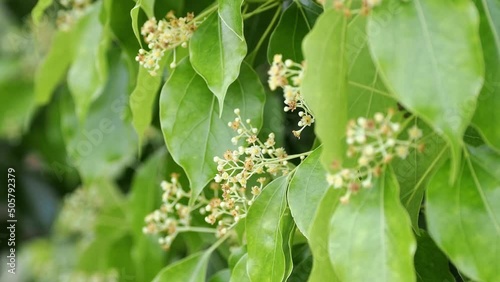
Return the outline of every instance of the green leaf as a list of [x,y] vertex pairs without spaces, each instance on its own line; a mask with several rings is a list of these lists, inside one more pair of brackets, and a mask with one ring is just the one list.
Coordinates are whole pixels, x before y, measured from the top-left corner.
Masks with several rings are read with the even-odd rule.
[[227,282],[230,280],[231,272],[228,268],[221,270],[216,273],[210,278],[209,282]]
[[134,176],[129,201],[129,215],[132,229],[132,233],[135,237],[135,243],[132,247],[132,255],[136,268],[136,280],[141,281],[151,281],[154,275],[160,271],[163,265],[163,251],[155,240],[149,236],[145,236],[142,232],[145,216],[160,206],[161,198],[160,199],[161,192],[160,183],[165,178],[166,150],[160,150],[153,155],[143,164],[139,167]]
[[341,281],[335,272],[329,258],[328,251],[328,245],[330,229],[330,220],[339,204],[339,199],[343,191],[336,189],[328,189],[319,204],[315,215],[312,219],[312,223],[310,227],[309,234],[310,238],[308,242],[311,248],[313,255],[313,265],[308,282],[320,282],[327,281],[336,282]]
[[249,282],[251,281],[249,277],[247,272],[247,268],[248,254],[244,254],[237,263],[234,268],[231,274],[230,282]]
[[333,215],[331,221],[329,239],[329,254],[335,270],[341,281],[415,281],[415,273],[413,265],[413,257],[416,247],[410,224],[410,220],[405,210],[399,201],[399,187],[395,176],[390,168],[386,168],[386,172],[378,178],[374,179],[373,187],[369,189],[364,189],[351,197],[348,204],[339,206]]
[[369,19],[367,30],[371,52],[385,82],[395,96],[405,107],[428,123],[436,130],[444,135],[450,144],[454,163],[452,173],[452,179],[456,177],[460,156],[463,135],[474,113],[477,97],[483,82],[484,67],[480,42],[478,34],[478,15],[472,1],[443,1],[419,0],[404,2],[397,0],[383,1],[381,6],[375,9]]
[[[0,138],[15,139],[20,137],[29,129],[29,125],[34,113],[35,113],[36,107],[34,100],[33,86],[29,80],[27,81],[19,79],[14,79],[7,82],[0,82],[0,103]],[[7,95],[7,93],[12,94],[16,95]]]
[[51,44],[50,50],[41,63],[37,68],[34,79],[35,83],[35,98],[38,105],[44,105],[49,102],[55,89],[64,77],[68,68],[72,62],[76,46],[75,42],[80,35],[81,31],[76,29],[68,32],[62,31],[56,32]]
[[321,162],[324,168],[330,168],[331,163],[335,160],[341,162],[344,155],[344,143],[343,138],[347,121],[347,65],[345,53],[346,43],[347,18],[342,13],[335,10],[327,10],[319,17],[314,27],[304,40],[303,47],[304,55],[307,62],[307,68],[304,75],[301,92],[315,116],[315,131],[317,136],[323,144],[323,149],[321,157]]
[[481,133],[490,146],[500,152],[500,130],[497,129],[500,122],[500,115],[498,110],[500,107],[500,48],[500,2],[492,0],[482,1],[477,0],[475,1],[480,13],[480,30],[481,42],[484,54],[486,71],[484,86],[478,98],[478,102],[476,111],[472,121],[475,126]]
[[136,5],[130,10],[130,14],[132,22],[132,28],[135,36],[137,40],[142,47],[142,42],[140,37],[140,33],[138,24],[139,12],[142,9],[145,13],[148,18],[149,19],[153,17],[154,17],[154,8],[155,0],[136,0]]
[[224,25],[228,28],[234,33],[242,40],[244,40],[243,29],[243,20],[241,12],[241,6],[244,0],[218,0],[218,12],[220,19]]
[[478,281],[500,281],[500,274],[498,266],[492,262],[500,261],[500,203],[500,156],[486,146],[482,146],[477,148],[469,147],[470,153],[466,153],[465,160],[460,167],[460,176],[454,184],[450,185],[447,180],[450,163],[447,163],[439,169],[429,182],[426,198],[426,214],[429,233],[436,243],[460,271],[472,279]]
[[347,31],[347,43],[348,48],[345,52],[349,64],[348,77],[348,117],[355,120],[359,117],[368,117],[372,116],[377,112],[385,113],[390,108],[395,108],[397,104],[396,100],[390,95],[382,81],[372,60],[368,46],[368,39],[366,36],[366,25],[367,21],[366,17],[357,16],[350,21]]
[[288,193],[288,201],[292,215],[297,226],[301,232],[306,238],[310,239],[309,233],[309,229],[312,223],[311,219],[315,214],[320,202],[329,187],[325,177],[326,171],[322,166],[320,162],[320,157],[322,148],[318,147],[297,167],[289,186]]
[[449,282],[454,282],[455,280],[449,269],[449,265],[447,257],[440,251],[425,230],[420,230],[420,236],[417,236],[417,249],[415,255],[415,266],[417,277],[417,281],[422,282],[432,281]]
[[[196,71],[206,82],[209,88],[215,95],[219,102],[219,108],[223,109],[224,102],[228,88],[237,78],[240,71],[240,68],[247,51],[247,47],[245,41],[237,34],[233,30],[238,31],[238,26],[227,26],[236,22],[241,18],[241,12],[238,14],[232,14],[232,20],[228,22],[223,21],[220,11],[218,14],[214,13],[207,18],[199,27],[190,40],[190,59],[193,67]],[[235,10],[234,5],[240,7],[242,0],[236,1],[225,1],[223,13],[227,15],[226,9],[233,11]]]
[[[193,192],[193,200],[201,192],[203,188],[217,173],[216,164],[213,160],[213,156],[220,156],[227,150],[236,147],[230,142],[235,132],[227,126],[228,122],[234,120],[235,116],[232,111],[225,111],[219,119],[220,111],[215,97],[210,91],[203,80],[191,67],[189,60],[184,59],[174,70],[161,92],[160,103],[160,118],[163,132],[167,146],[175,161],[185,170],[190,182],[190,186]],[[248,65],[244,64],[238,80],[228,89],[228,96],[225,102],[226,107],[230,109],[240,108],[242,117],[251,119],[254,127],[261,128],[265,95],[263,88],[256,74]]]
[[38,25],[40,22],[46,9],[53,4],[53,0],[38,0],[37,3],[33,9],[31,13],[32,18],[35,25]]
[[172,264],[166,267],[156,275],[152,282],[165,282],[172,281],[195,282],[204,282],[207,269],[207,267],[211,252],[207,251],[208,252],[199,252]]
[[419,152],[415,149],[412,149],[406,159],[397,158],[393,160],[392,167],[397,177],[400,187],[400,200],[410,216],[412,222],[412,226],[415,232],[419,235],[419,225],[418,225],[421,206],[424,195],[429,179],[433,173],[448,158],[449,154],[448,147],[445,141],[436,134],[432,132],[431,128],[423,123],[415,121],[413,124],[421,128],[425,136],[429,136],[424,141],[425,148],[423,152]]
[[137,138],[131,124],[122,118],[127,109],[127,94],[128,74],[123,62],[116,60],[120,53],[115,51],[114,59],[111,60],[111,66],[109,80],[101,96],[93,103],[89,110],[89,115],[83,124],[79,124],[74,113],[74,106],[70,95],[63,96],[61,107],[62,129],[70,164],[76,167],[85,182],[98,178],[103,178],[111,179],[117,176],[125,167],[131,163],[135,156],[137,147]]
[[283,13],[276,27],[270,37],[267,52],[268,61],[272,62],[274,54],[282,54],[284,59],[290,59],[296,62],[303,62],[303,57],[301,47],[303,38],[308,34],[314,24],[316,19],[322,11],[321,8],[314,3],[307,1],[305,1],[307,5],[301,3],[293,2]]
[[252,205],[248,213],[246,222],[248,259],[247,268],[249,276],[252,281],[281,281],[288,276],[287,270],[286,253],[290,251],[285,249],[282,246],[288,241],[290,232],[289,228],[284,228],[287,224],[293,222],[293,220],[287,207],[286,198],[286,192],[289,179],[285,175],[276,179],[267,185]]
[[77,116],[80,121],[83,121],[92,102],[100,96],[105,85],[108,72],[107,67],[106,54],[109,42],[109,39],[99,20],[99,15],[102,5],[96,4],[91,8],[86,16],[79,21],[75,27],[75,33],[79,34],[77,47],[74,54],[75,58],[68,72],[68,86],[75,102]]
[[[137,77],[137,82],[135,87],[129,98],[129,103],[132,114],[132,123],[139,138],[139,145],[141,145],[146,131],[150,125],[153,117],[154,103],[157,98],[158,89],[161,87],[162,77],[161,75],[152,76],[145,67],[140,67]],[[167,55],[160,61],[160,68],[158,71],[159,74],[163,73],[163,70],[165,66]]]

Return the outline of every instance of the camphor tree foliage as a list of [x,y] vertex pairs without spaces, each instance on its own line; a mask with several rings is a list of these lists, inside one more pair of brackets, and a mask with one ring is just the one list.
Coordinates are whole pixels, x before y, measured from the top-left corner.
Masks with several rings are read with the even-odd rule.
[[[65,153],[49,165],[62,178],[75,168],[83,184],[66,198],[51,237],[28,245],[32,279],[45,281],[206,281],[500,281],[500,70],[500,2],[493,0],[319,0],[215,0],[96,0],[40,0],[31,13],[35,24],[50,22],[57,26],[50,48],[35,73],[33,102],[55,114],[47,122],[59,131]],[[130,191],[118,188],[129,175]]]

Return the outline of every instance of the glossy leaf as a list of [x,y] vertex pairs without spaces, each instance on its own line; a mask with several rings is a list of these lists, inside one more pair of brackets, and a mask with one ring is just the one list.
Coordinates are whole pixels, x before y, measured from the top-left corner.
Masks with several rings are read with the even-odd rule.
[[415,122],[413,123],[423,130],[425,136],[429,136],[424,142],[425,148],[423,152],[418,152],[418,150],[412,149],[406,159],[397,158],[393,161],[392,166],[399,183],[401,192],[400,198],[403,205],[406,209],[411,219],[414,231],[419,234],[419,218],[422,202],[428,181],[431,176],[449,156],[449,151],[446,142],[436,134],[427,126],[421,122]]
[[44,105],[49,102],[57,86],[65,76],[67,70],[72,62],[76,46],[75,41],[79,34],[78,35],[79,30],[73,30],[71,31],[58,31],[53,38],[49,52],[45,57],[42,62],[37,68],[35,75],[35,97],[37,104]]
[[110,179],[116,176],[134,159],[137,148],[137,138],[130,123],[122,119],[127,107],[127,93],[128,77],[126,67],[115,56],[113,61],[108,83],[103,93],[92,105],[84,124],[79,124],[74,113],[74,106],[70,96],[65,96],[61,104],[62,131],[69,157],[70,164],[78,169],[84,181],[89,181],[102,177]]
[[498,125],[500,122],[500,114],[498,110],[500,107],[500,48],[500,3],[494,0],[480,1],[476,1],[480,14],[480,30],[481,42],[484,54],[484,60],[486,68],[485,80],[483,88],[478,98],[478,104],[472,122],[481,133],[490,146],[500,152],[500,132]]
[[500,156],[484,145],[477,148],[469,147],[469,151],[459,170],[460,175],[454,185],[450,185],[447,181],[447,175],[451,163],[447,163],[439,169],[429,182],[426,198],[426,214],[429,233],[436,243],[460,271],[472,279],[478,281],[500,281],[500,275],[499,268],[492,262],[500,260],[500,205],[500,170],[498,165],[500,161]]
[[249,282],[251,281],[249,277],[247,272],[247,268],[248,254],[244,254],[236,264],[231,274],[230,282]]
[[86,16],[79,21],[78,25],[74,27],[77,34],[80,34],[78,44],[74,54],[75,58],[68,72],[68,86],[73,97],[75,104],[77,116],[80,121],[83,121],[92,102],[100,96],[105,85],[107,76],[107,67],[106,54],[109,41],[99,20],[99,14],[101,11],[101,5],[96,5],[91,8]]
[[313,2],[305,1],[306,3],[293,2],[283,13],[269,40],[269,45],[267,51],[268,61],[272,61],[274,54],[282,54],[284,59],[290,59],[296,62],[302,62],[303,58],[301,47],[302,41],[305,36],[312,28],[316,19],[323,10]]
[[315,214],[320,202],[329,187],[325,177],[326,171],[320,163],[321,147],[319,147],[312,152],[297,168],[290,182],[288,193],[288,201],[292,215],[297,226],[301,232],[306,238],[310,238],[309,233],[309,229],[312,223],[311,219]]
[[339,205],[339,201],[342,191],[335,189],[328,189],[326,192],[318,206],[315,216],[313,217],[309,232],[310,238],[308,242],[311,248],[313,255],[313,264],[310,276],[308,281],[313,282],[320,282],[327,281],[336,282],[341,281],[336,274],[330,261],[328,251],[330,227],[330,219]]
[[[227,126],[228,122],[234,120],[235,116],[232,111],[225,111],[219,119],[220,111],[215,97],[210,91],[203,80],[191,67],[189,60],[184,59],[174,70],[161,92],[160,105],[160,118],[163,132],[167,146],[175,161],[185,170],[190,181],[190,186],[194,194],[193,199],[200,193],[203,188],[217,173],[216,164],[213,160],[213,156],[221,156],[227,150],[236,147],[230,142],[235,132]],[[260,129],[262,122],[262,115],[264,104],[264,92],[261,84],[253,70],[245,63],[239,78],[228,90],[229,95],[225,102],[226,107],[231,110],[237,108],[241,109],[241,117],[252,119],[252,125]]]
[[413,265],[413,257],[416,247],[410,224],[410,220],[399,200],[399,187],[393,172],[388,167],[384,174],[378,178],[374,179],[373,187],[369,189],[364,189],[355,195],[351,196],[349,204],[339,206],[333,215],[331,221],[329,239],[329,253],[334,269],[341,281],[415,281],[415,271]]
[[[241,65],[247,51],[246,43],[238,34],[234,32],[239,30],[239,26],[228,26],[228,24],[233,24],[241,19],[241,13],[237,15],[233,13],[230,22],[223,20],[219,12],[211,15],[201,24],[193,36],[190,41],[190,59],[193,67],[196,71],[206,82],[210,90],[214,93],[218,100],[220,109],[223,109],[224,101],[229,87],[238,77]],[[236,1],[224,1],[226,9],[230,9],[234,12],[236,9],[234,6],[240,7],[242,0]],[[230,14],[226,10],[223,15]]]
[[454,162],[452,177],[456,176],[462,144],[462,137],[474,113],[477,97],[483,82],[484,66],[478,32],[478,14],[471,1],[443,1],[421,0],[403,2],[396,0],[383,1],[381,6],[375,9],[370,17],[367,30],[371,52],[387,85],[396,97],[406,108],[420,117],[445,136],[450,145]]
[[210,252],[199,252],[190,256],[179,261],[169,265],[162,270],[157,275],[152,281],[153,282],[180,281],[191,282],[204,282],[208,263],[210,256]]
[[335,10],[327,10],[319,17],[314,27],[304,40],[303,45],[304,56],[307,62],[307,68],[305,72],[301,90],[304,97],[314,114],[315,118],[315,133],[323,145],[321,160],[322,165],[327,169],[331,168],[331,163],[335,160],[340,162],[344,155],[344,143],[343,138],[347,121],[347,74],[348,68],[345,55],[346,41],[347,19],[342,13]]
[[455,280],[449,269],[449,263],[447,258],[438,248],[427,233],[423,230],[420,230],[420,236],[417,236],[417,249],[415,255],[415,266],[417,277],[417,281],[422,282],[433,281],[450,282],[454,282]]
[[248,213],[246,220],[246,225],[248,245],[247,244],[248,256],[247,269],[249,276],[252,281],[281,281],[286,278],[287,274],[286,261],[286,253],[290,250],[284,250],[283,245],[288,240],[291,229],[287,231],[284,227],[293,220],[287,207],[286,198],[286,192],[289,180],[288,177],[283,176],[276,179],[267,185],[252,205]]
[[218,12],[220,19],[224,25],[228,28],[234,33],[242,40],[244,40],[243,31],[243,20],[241,12],[241,6],[243,2],[242,0],[217,0],[218,4]]

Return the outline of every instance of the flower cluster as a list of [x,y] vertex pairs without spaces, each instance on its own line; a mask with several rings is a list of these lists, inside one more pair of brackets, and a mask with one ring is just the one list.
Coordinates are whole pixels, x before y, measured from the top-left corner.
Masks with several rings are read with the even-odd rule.
[[63,233],[66,232],[72,234],[80,234],[90,236],[92,235],[92,231],[98,215],[104,206],[105,204],[95,187],[90,187],[86,188],[83,187],[79,188],[64,199],[64,203],[58,219],[57,226]]
[[189,231],[189,227],[191,223],[191,212],[199,208],[208,202],[203,195],[199,196],[195,205],[191,206],[187,205],[187,201],[191,196],[189,192],[184,191],[178,180],[178,174],[171,174],[171,182],[164,181],[160,184],[163,191],[161,207],[146,216],[145,221],[146,225],[143,229],[143,234],[157,234],[161,235],[157,242],[166,250],[170,249],[171,244],[177,235],[181,232]]
[[285,112],[299,110],[298,114],[301,119],[298,123],[299,128],[301,129],[292,131],[295,137],[299,138],[304,128],[313,124],[315,120],[310,110],[300,92],[300,87],[303,77],[303,65],[294,62],[288,59],[283,62],[282,55],[278,54],[274,56],[272,65],[268,72],[269,76],[268,82],[270,89],[274,91],[279,87],[283,89],[284,93],[284,103],[287,105],[283,108]]
[[186,49],[188,40],[190,39],[199,24],[199,23],[195,21],[193,13],[188,13],[186,17],[176,18],[171,10],[167,15],[166,19],[162,19],[158,21],[154,17],[145,22],[141,29],[141,33],[150,50],[140,49],[136,59],[140,64],[148,70],[150,74],[154,76],[160,68],[160,62],[167,50],[174,49],[174,59],[170,66],[172,68],[176,67],[175,48],[179,45]]
[[64,9],[58,11],[57,18],[57,25],[59,29],[66,31],[70,29],[73,25],[84,13],[87,7],[89,7],[92,1],[93,0],[59,0],[60,3]]
[[228,123],[229,127],[236,131],[236,136],[231,139],[232,143],[236,145],[243,139],[245,142],[245,146],[240,146],[234,151],[229,150],[224,153],[222,157],[214,157],[214,160],[217,164],[218,173],[214,179],[222,191],[222,198],[213,198],[204,210],[211,213],[204,219],[211,224],[218,222],[218,234],[223,235],[237,223],[238,221],[246,216],[248,209],[252,204],[263,188],[267,180],[264,176],[257,179],[257,185],[250,185],[250,177],[267,173],[274,175],[285,175],[289,173],[288,160],[301,156],[288,156],[284,148],[275,148],[275,136],[272,132],[264,143],[257,136],[258,129],[251,125],[251,120],[242,120],[239,109],[235,109],[234,112],[237,116],[233,121]]
[[372,187],[373,179],[381,175],[384,166],[392,161],[395,156],[404,159],[408,156],[411,147],[420,151],[424,149],[423,144],[416,143],[422,136],[422,130],[415,126],[408,129],[408,138],[404,140],[397,139],[401,131],[401,124],[390,121],[394,115],[394,111],[391,108],[385,116],[381,113],[376,113],[373,119],[358,118],[357,121],[351,120],[348,124],[346,141],[348,145],[347,156],[351,158],[357,157],[357,165],[353,168],[341,168],[334,164],[334,169],[338,171],[334,174],[327,174],[327,180],[329,184],[335,188],[347,188],[347,193],[341,198],[341,202],[346,203],[349,201],[350,195],[357,192],[361,187],[366,188]]

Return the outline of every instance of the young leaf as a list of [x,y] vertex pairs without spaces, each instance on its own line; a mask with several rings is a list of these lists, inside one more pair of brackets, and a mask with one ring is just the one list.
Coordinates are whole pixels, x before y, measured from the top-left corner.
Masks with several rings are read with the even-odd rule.
[[74,53],[76,46],[75,42],[79,35],[79,30],[75,30],[71,31],[58,31],[53,38],[49,52],[45,57],[42,62],[37,68],[34,81],[35,83],[34,89],[36,102],[40,105],[44,105],[49,102],[55,89],[59,83],[65,76],[67,70],[73,59]]
[[321,161],[324,168],[329,168],[334,160],[341,162],[344,155],[344,143],[343,138],[347,121],[347,72],[348,68],[345,55],[346,41],[347,19],[342,12],[334,10],[328,10],[321,15],[312,30],[305,38],[303,44],[304,55],[307,62],[307,68],[304,75],[301,92],[314,114],[316,122],[315,131],[323,146]]
[[91,9],[86,16],[79,21],[78,25],[74,27],[77,34],[80,34],[75,53],[75,58],[68,72],[68,86],[75,102],[77,116],[80,121],[83,121],[92,102],[101,94],[107,78],[107,68],[106,55],[109,39],[106,32],[103,32],[103,28],[99,20],[99,15],[101,11],[101,5],[96,4]]
[[286,198],[286,194],[289,178],[285,176],[276,179],[267,185],[252,205],[248,213],[246,220],[248,260],[247,265],[247,269],[249,276],[252,281],[281,281],[287,277],[286,258],[285,252],[290,251],[283,248],[283,244],[289,237],[291,230],[284,230],[284,223],[289,222],[294,222],[287,208]]
[[236,264],[231,274],[230,282],[249,282],[251,281],[249,277],[247,272],[247,268],[248,254],[244,254]]
[[[246,44],[243,38],[238,33],[240,28],[236,23],[242,20],[240,10],[242,0],[234,1],[234,0],[219,1],[224,5],[219,7],[219,13],[214,13],[207,18],[199,27],[190,40],[190,60],[194,69],[206,82],[210,90],[214,93],[218,100],[221,116],[225,98],[229,86],[237,79],[242,62],[246,54],[247,50]],[[230,23],[235,26],[229,26]],[[224,15],[224,20],[221,15]]]
[[316,213],[312,219],[312,223],[309,232],[310,237],[309,242],[313,256],[313,265],[308,282],[321,282],[326,281],[337,282],[341,281],[335,272],[329,258],[328,249],[328,244],[330,229],[330,221],[332,216],[339,205],[339,201],[342,191],[335,189],[328,189],[319,203]]
[[156,276],[152,281],[153,282],[175,281],[196,282],[204,282],[206,274],[208,262],[210,257],[211,251],[205,252],[199,252],[192,255],[179,261],[169,265],[159,272]]
[[420,236],[417,236],[417,249],[415,255],[415,266],[418,282],[435,281],[450,282],[454,282],[455,280],[449,269],[449,265],[447,257],[440,251],[425,230],[420,230]]
[[326,171],[320,163],[321,147],[317,147],[296,169],[296,171],[290,183],[288,191],[288,201],[292,215],[297,226],[304,236],[309,239],[309,229],[312,222],[311,220],[316,212],[318,206],[325,193],[328,188],[328,184],[325,177]]
[[130,14],[132,22],[132,28],[136,38],[138,42],[142,45],[142,41],[141,41],[138,23],[139,13],[141,9],[143,10],[148,18],[150,18],[154,17],[154,6],[155,0],[136,0],[136,5],[130,10]]
[[[217,173],[216,164],[213,160],[213,156],[221,156],[226,150],[234,148],[231,139],[234,135],[234,131],[227,126],[228,122],[234,120],[235,116],[232,111],[225,111],[220,119],[220,110],[215,97],[210,91],[201,77],[195,72],[186,58],[177,66],[162,90],[160,100],[160,117],[162,128],[166,143],[175,161],[185,170],[190,182],[190,186],[193,192],[193,200],[200,193],[203,188]],[[254,126],[259,128],[261,124],[265,97],[263,88],[256,74],[248,65],[244,64],[238,80],[227,90],[230,94],[224,104],[230,109],[240,108],[242,117],[251,119]]]
[[484,86],[478,98],[478,102],[476,111],[472,121],[475,126],[481,133],[485,140],[491,146],[500,152],[500,130],[497,129],[500,122],[500,114],[498,110],[500,107],[500,48],[500,4],[496,1],[489,0],[487,1],[475,1],[480,13],[480,30],[481,42],[484,54],[486,70],[485,81]]
[[450,185],[447,180],[447,175],[451,165],[447,163],[438,170],[429,183],[426,198],[426,214],[429,233],[439,247],[443,250],[458,269],[473,280],[480,281],[500,281],[500,270],[494,262],[500,261],[500,203],[500,156],[484,145],[477,148],[470,147],[463,163],[460,168],[460,176],[454,184]]
[[372,55],[387,85],[406,108],[420,117],[445,136],[451,147],[453,162],[452,179],[456,176],[462,144],[463,135],[474,113],[478,93],[482,85],[484,69],[481,47],[478,34],[478,14],[472,2],[464,0],[456,1],[443,1],[419,0],[404,2],[397,0],[382,1],[381,7],[375,8],[369,19],[367,30]]
[[321,8],[312,2],[306,1],[308,6],[303,5],[302,3],[294,2],[287,8],[281,16],[280,20],[270,37],[267,55],[270,62],[272,61],[275,54],[282,54],[284,59],[290,59],[296,62],[302,62],[303,58],[301,47],[302,41],[305,36],[312,28],[316,19],[322,11]]
[[362,190],[351,198],[349,203],[338,207],[333,216],[331,221],[329,239],[329,254],[336,273],[341,281],[415,281],[415,271],[413,265],[413,256],[417,247],[412,232],[409,217],[399,201],[399,188],[395,175],[388,167],[386,172],[381,177],[375,179],[372,188]]

